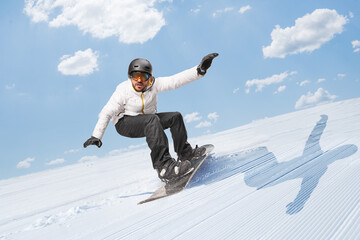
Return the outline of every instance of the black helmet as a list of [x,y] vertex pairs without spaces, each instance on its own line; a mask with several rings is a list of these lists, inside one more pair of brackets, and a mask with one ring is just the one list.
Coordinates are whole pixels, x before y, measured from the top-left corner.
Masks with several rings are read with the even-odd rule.
[[130,64],[128,70],[128,75],[130,78],[130,74],[135,71],[142,72],[149,74],[152,76],[152,66],[150,62],[148,60],[140,58],[136,58],[138,59],[134,59]]

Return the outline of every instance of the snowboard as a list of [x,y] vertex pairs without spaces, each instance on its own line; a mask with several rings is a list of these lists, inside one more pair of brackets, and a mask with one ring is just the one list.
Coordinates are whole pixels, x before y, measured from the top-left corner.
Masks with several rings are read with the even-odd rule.
[[211,144],[203,145],[206,149],[205,155],[201,157],[192,161],[192,165],[193,171],[185,175],[174,181],[166,183],[166,184],[161,187],[148,198],[138,203],[138,204],[142,204],[172,195],[173,195],[180,192],[184,189],[185,189],[188,184],[198,169],[214,148],[215,147]]

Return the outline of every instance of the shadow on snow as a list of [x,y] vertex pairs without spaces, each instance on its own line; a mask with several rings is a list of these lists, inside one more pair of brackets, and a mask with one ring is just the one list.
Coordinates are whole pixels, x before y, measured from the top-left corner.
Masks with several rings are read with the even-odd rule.
[[248,186],[257,188],[257,190],[279,184],[289,180],[298,179],[302,179],[301,188],[293,202],[287,204],[287,214],[295,214],[301,211],[314,190],[318,184],[320,179],[325,173],[329,165],[337,160],[345,158],[357,152],[357,146],[352,144],[342,145],[324,152],[320,147],[319,142],[327,123],[328,115],[321,115],[321,119],[317,123],[307,140],[302,155],[291,160],[279,163],[273,153],[268,151],[266,147],[261,147],[250,150],[228,155],[218,157],[210,156],[208,158],[194,176],[189,185],[189,188],[200,185],[219,181],[227,178],[239,173],[244,173],[244,181]]

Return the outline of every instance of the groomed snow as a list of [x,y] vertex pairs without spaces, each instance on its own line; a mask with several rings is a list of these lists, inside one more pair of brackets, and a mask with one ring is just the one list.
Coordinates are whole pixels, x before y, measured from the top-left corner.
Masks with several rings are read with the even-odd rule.
[[275,117],[255,121],[247,125],[221,132],[188,140],[193,144],[215,144],[214,153],[204,163],[194,177],[187,189],[176,195],[141,205],[136,204],[151,195],[161,184],[152,166],[147,147],[115,156],[109,156],[57,169],[0,181],[0,239],[87,239],[270,239],[360,239],[360,151],[360,98],[332,103]]

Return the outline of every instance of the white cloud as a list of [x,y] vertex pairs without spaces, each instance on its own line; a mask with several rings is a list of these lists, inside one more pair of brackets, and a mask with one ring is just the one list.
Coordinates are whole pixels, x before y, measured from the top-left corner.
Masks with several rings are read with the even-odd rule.
[[212,120],[212,121],[216,122],[219,117],[220,116],[216,113],[218,112],[212,112],[214,113],[209,113],[208,115],[208,119]]
[[83,86],[81,85],[79,85],[74,88],[75,91],[79,91]]
[[310,83],[310,81],[309,80],[305,80],[303,81],[298,85],[303,86]]
[[262,89],[266,86],[283,82],[287,77],[293,75],[297,73],[297,72],[294,71],[289,73],[288,71],[279,74],[275,74],[270,77],[263,79],[256,79],[248,80],[245,85],[246,85],[247,88],[246,93],[249,93],[252,86],[256,86],[256,92],[262,91]]
[[360,47],[360,41],[358,40],[354,40],[353,42],[352,40],[352,44],[353,48]]
[[233,94],[237,93],[240,89],[241,88],[236,88],[233,90]]
[[[198,121],[202,119],[198,112],[196,112],[189,114],[185,115],[185,117],[184,118],[187,123]],[[199,128],[208,127],[212,126],[212,123],[209,121],[205,120],[196,125],[195,128]],[[214,122],[216,122],[219,117],[220,116],[216,113],[218,112],[212,112],[214,113],[209,113],[207,117],[210,120]]]
[[31,162],[32,162],[36,159],[34,158],[29,158],[31,157],[27,158],[24,160],[19,162],[16,167],[19,168],[27,168],[31,167]]
[[311,52],[321,47],[325,43],[331,40],[335,34],[340,34],[343,30],[343,26],[348,22],[348,18],[345,16],[339,15],[336,10],[324,9],[316,9],[315,11],[300,18],[295,21],[295,25],[291,27],[287,27],[283,29],[277,24],[271,35],[272,41],[270,45],[262,48],[263,54],[265,58],[283,58],[289,54],[296,54],[304,52]]
[[211,134],[211,129],[210,131],[209,129],[205,131],[204,134],[207,135]]
[[340,79],[347,77],[346,76],[346,74],[339,73],[338,75],[337,73],[337,77]]
[[286,90],[286,86],[284,85],[281,86],[277,89],[278,90],[273,93],[276,94],[277,94]]
[[316,81],[319,83],[326,81],[326,79],[324,78],[320,78]]
[[195,113],[187,114],[186,114],[184,118],[187,123],[188,123],[200,120],[203,117],[199,116],[199,113],[197,112],[193,112]]
[[22,97],[29,96],[29,94],[27,93],[20,92],[16,94],[18,95],[16,96]]
[[353,49],[354,47],[354,52],[359,52],[360,50],[360,41],[359,40],[355,40],[351,42]]
[[196,8],[198,9],[191,9],[190,12],[196,14],[198,14],[200,12],[200,8]]
[[6,85],[5,88],[6,90],[10,90],[14,89],[16,85],[14,83],[10,85]]
[[349,13],[349,17],[352,18],[354,18],[354,16],[353,12],[350,11]]
[[[156,0],[128,0],[124,1],[118,0],[99,0],[93,1],[73,0],[69,1],[57,0],[25,0],[25,4],[24,11],[31,19],[34,23],[42,22],[46,22],[52,27],[76,26],[82,32],[91,34],[93,37],[102,39],[113,36],[118,37],[120,43],[143,43],[155,37],[155,36],[165,24],[162,12],[155,8]],[[164,2],[164,0],[159,0],[159,2]]]
[[85,156],[81,158],[78,162],[83,163],[98,160],[96,159],[100,159],[96,156]]
[[27,93],[21,92],[14,90],[16,89],[16,85],[17,84],[13,83],[9,85],[5,85],[5,90],[8,91],[13,91],[13,95],[14,94],[19,97],[28,97],[28,98],[30,97],[31,99],[31,95]]
[[90,74],[98,70],[98,62],[97,64],[98,52],[93,52],[90,48],[84,51],[78,51],[72,56],[68,55],[64,55],[60,60],[61,60],[60,64],[58,66],[58,71],[65,75],[79,75],[81,76]]
[[217,113],[218,112],[212,112],[214,113],[209,113],[208,115],[208,119],[209,119],[215,122],[218,120],[219,116]]
[[227,7],[227,8],[216,10],[212,15],[213,17],[217,17],[223,14],[224,13],[226,13],[231,11],[235,8],[231,7]]
[[251,9],[251,6],[249,5],[245,6],[244,6],[240,8],[238,12],[241,14],[242,14]]
[[61,158],[57,158],[59,159],[56,159],[46,163],[46,165],[51,165],[49,166],[53,165],[57,165],[62,164],[65,162],[65,159]]
[[194,127],[198,128],[201,128],[208,127],[212,126],[212,123],[208,121],[202,121],[204,122],[200,122],[200,123]]
[[111,156],[115,156],[120,154],[126,152],[141,148],[147,146],[147,144],[145,143],[143,144],[135,145],[131,145],[125,148],[117,149],[115,149],[109,152],[110,157]]
[[116,156],[124,152],[126,150],[119,149],[115,149],[111,151],[108,153],[110,156]]
[[67,154],[79,152],[80,149],[72,149],[65,151],[64,154]]
[[302,95],[296,103],[295,105],[295,109],[299,109],[309,107],[318,105],[324,103],[334,100],[338,96],[332,95],[327,91],[321,88],[320,88],[314,93],[308,92],[306,95]]

